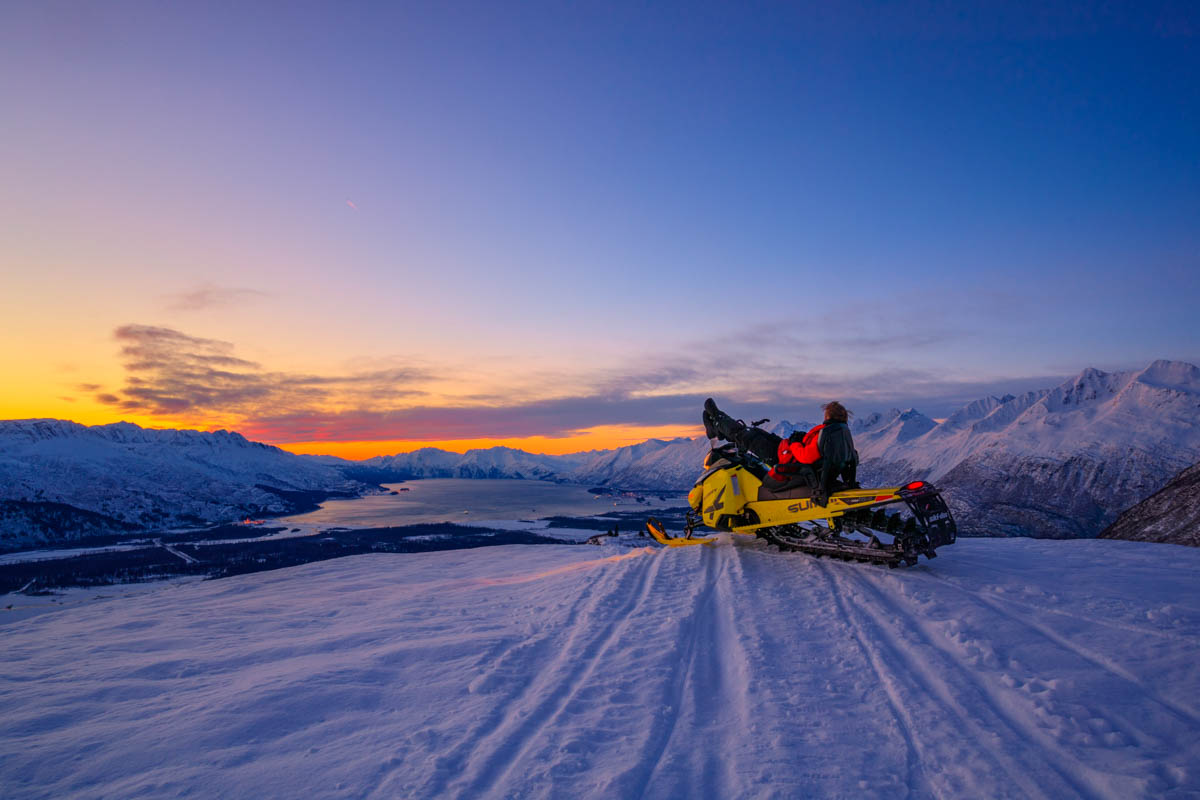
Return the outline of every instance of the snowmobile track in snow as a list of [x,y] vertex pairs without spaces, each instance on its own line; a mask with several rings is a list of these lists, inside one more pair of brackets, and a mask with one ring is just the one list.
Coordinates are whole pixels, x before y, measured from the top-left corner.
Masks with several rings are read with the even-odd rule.
[[[968,595],[1000,616],[1024,626],[1034,633],[1075,654],[1097,667],[1132,685],[1149,699],[1175,714],[1186,723],[1200,726],[1200,713],[1182,704],[1161,696],[1138,677],[1112,660],[1083,646],[1037,622],[1012,613],[982,594],[963,589],[952,582],[935,575],[932,577],[962,593]],[[1160,632],[1137,628],[1139,633],[1156,635]],[[1095,620],[1087,620],[1095,625]]]
[[905,782],[908,792],[907,797],[913,797],[918,787],[926,788],[928,792],[934,793],[922,771],[919,739],[914,734],[914,726],[903,698],[898,694],[896,686],[884,664],[877,645],[866,640],[862,625],[853,620],[845,599],[839,591],[837,585],[824,564],[816,564],[815,569],[820,571],[825,580],[840,617],[848,622],[857,646],[869,663],[873,673],[886,694],[890,713],[901,733],[906,749],[906,775]]
[[[480,796],[506,774],[537,741],[537,734],[558,719],[565,709],[592,680],[613,643],[636,618],[635,612],[643,608],[662,562],[653,556],[640,558],[625,568],[628,573],[616,588],[607,592],[587,608],[584,619],[596,623],[590,627],[571,625],[568,641],[549,668],[528,684],[529,689],[543,689],[540,697],[531,691],[532,699],[522,698],[506,721],[481,743],[480,750],[490,750],[479,765],[469,769],[461,783],[465,785],[462,796]],[[617,598],[613,608],[605,608],[610,598]]]
[[[945,719],[955,718],[972,732],[976,741],[985,741],[991,736],[1012,742],[1038,738],[1038,732],[1013,717],[970,670],[962,668],[956,659],[937,656],[946,652],[921,631],[921,623],[914,616],[903,614],[859,576],[851,577],[848,569],[832,574],[829,567],[822,564],[845,617],[862,633],[861,642],[870,641],[887,658],[872,659],[873,663],[892,665],[876,671],[890,695],[898,682],[910,683],[906,694],[896,693],[899,702],[908,707],[928,702],[941,705],[931,717]],[[1038,748],[1025,747],[1021,757],[1015,757],[996,748],[990,754],[1007,778],[1022,790],[1021,796],[1053,798],[1066,796],[1095,797],[1067,768],[1046,757]],[[1044,787],[1045,775],[1039,783],[1030,778],[1030,762],[1043,764],[1061,780],[1048,790]],[[965,796],[970,791],[962,787],[931,787],[935,795],[941,797]],[[846,592],[846,583],[861,591]],[[999,736],[1000,730],[1012,733],[1011,737]],[[863,598],[863,591],[873,594],[871,598]],[[917,736],[911,741],[924,741],[924,736]],[[882,603],[875,606],[863,599]],[[886,619],[879,609],[887,609]]]
[[695,548],[510,546],[429,554],[361,556],[74,606],[5,625],[6,654],[0,667],[0,782],[6,799],[146,795],[469,798],[781,798],[823,796],[878,798],[1135,798],[1200,796],[1200,615],[1188,603],[1200,574],[1200,551],[1122,542],[959,541],[947,556],[905,571],[781,552],[764,542],[738,539]]

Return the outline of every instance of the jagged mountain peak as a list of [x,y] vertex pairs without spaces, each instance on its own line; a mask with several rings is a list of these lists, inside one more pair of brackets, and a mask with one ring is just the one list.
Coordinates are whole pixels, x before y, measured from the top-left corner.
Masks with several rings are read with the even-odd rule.
[[1022,424],[1054,417],[1075,416],[1080,413],[1090,416],[1117,418],[1122,417],[1134,417],[1143,412],[1149,413],[1150,409],[1174,402],[1171,396],[1200,394],[1200,369],[1188,363],[1179,361],[1158,360],[1139,371],[1109,372],[1089,367],[1073,378],[1049,390],[1024,415],[1025,419]]

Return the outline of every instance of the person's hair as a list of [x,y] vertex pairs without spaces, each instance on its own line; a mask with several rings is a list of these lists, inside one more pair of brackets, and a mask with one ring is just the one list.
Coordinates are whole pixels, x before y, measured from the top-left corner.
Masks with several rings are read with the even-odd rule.
[[840,403],[836,401],[832,401],[822,406],[825,413],[825,418],[827,421],[848,422],[849,418],[852,414]]

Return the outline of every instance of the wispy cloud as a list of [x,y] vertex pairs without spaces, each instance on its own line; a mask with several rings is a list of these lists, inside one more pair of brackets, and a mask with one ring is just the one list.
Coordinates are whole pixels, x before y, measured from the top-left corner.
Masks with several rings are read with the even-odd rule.
[[125,385],[116,391],[96,393],[95,400],[125,410],[160,415],[238,415],[248,418],[284,412],[294,413],[331,404],[418,395],[415,384],[430,378],[423,369],[404,367],[338,375],[324,375],[270,371],[255,362],[236,356],[230,342],[190,336],[174,329],[142,325],[125,325],[114,330],[114,338],[120,343],[126,376]]
[[173,311],[198,311],[227,306],[267,297],[268,293],[253,289],[233,287],[224,287],[211,284],[206,284],[192,289],[166,295],[167,309]]
[[248,436],[274,442],[377,440],[425,440],[566,437],[597,426],[699,425],[702,401],[711,394],[735,417],[816,420],[821,403],[838,398],[860,413],[895,406],[915,406],[932,416],[941,416],[980,396],[1053,385],[1059,378],[964,379],[933,370],[896,366],[889,357],[855,360],[856,371],[847,375],[846,362],[799,334],[775,335],[771,326],[672,352],[642,354],[631,368],[541,370],[464,389],[459,371],[448,364],[440,374],[415,366],[387,362],[335,374],[276,371],[238,355],[232,342],[192,336],[172,328],[128,324],[113,331],[126,372],[122,387],[115,389],[80,383],[79,388],[99,402],[125,411],[183,419],[190,424],[234,424]]

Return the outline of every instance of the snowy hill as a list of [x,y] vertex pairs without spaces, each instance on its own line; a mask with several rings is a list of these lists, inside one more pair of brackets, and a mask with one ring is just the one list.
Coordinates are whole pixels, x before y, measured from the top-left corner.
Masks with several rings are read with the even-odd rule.
[[1005,395],[1001,397],[990,396],[970,403],[950,415],[940,426],[941,433],[946,434],[964,428],[991,415],[1000,407],[1016,399],[1014,395]]
[[1180,473],[1158,492],[1122,513],[1117,520],[1100,534],[1100,538],[1120,539],[1138,541],[1165,542],[1200,547],[1200,462]]
[[872,416],[854,432],[855,445],[865,459],[868,452],[887,452],[893,448],[906,452],[913,441],[937,427],[937,423],[913,408],[902,412],[897,409],[892,409],[885,414]]
[[637,489],[675,488],[691,485],[706,454],[710,448],[706,439],[700,437],[695,439],[679,438],[667,441],[654,439],[638,444],[601,453],[564,475],[565,480],[582,484]]
[[284,513],[306,507],[331,493],[357,493],[366,487],[347,480],[337,469],[225,431],[152,430],[126,423],[90,427],[59,420],[0,420],[0,549],[74,539],[86,535],[222,522],[265,513]]
[[489,798],[733,798],[744,797],[1143,798],[1200,796],[1200,613],[1191,602],[1200,570],[1200,549],[1117,541],[960,540],[946,556],[919,568],[898,571],[780,553],[755,540],[670,551],[546,545],[402,555],[365,555],[247,576],[93,597],[81,589],[40,615],[24,617],[38,600],[9,595],[12,611],[0,610],[4,655],[0,667],[0,784],[6,799],[122,797]]

